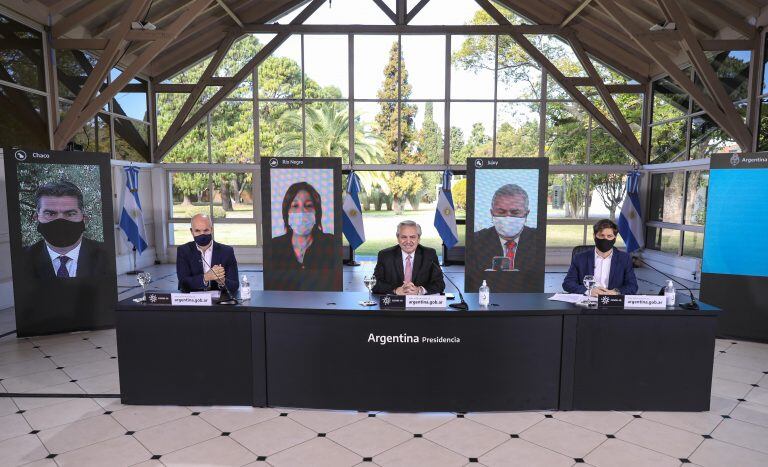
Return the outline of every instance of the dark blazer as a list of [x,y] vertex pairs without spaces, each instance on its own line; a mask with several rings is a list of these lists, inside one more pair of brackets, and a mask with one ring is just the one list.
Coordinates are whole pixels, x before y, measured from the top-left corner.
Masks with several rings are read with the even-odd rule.
[[[378,253],[377,263],[374,272],[377,282],[373,289],[375,294],[390,294],[404,283],[404,272],[401,247],[397,245],[383,250]],[[434,249],[418,245],[415,251],[413,262],[412,282],[417,286],[424,287],[427,294],[443,293],[445,286],[442,271],[439,265],[437,255]]]
[[[633,269],[632,259],[629,254],[614,248],[611,260],[608,289],[618,289],[621,294],[635,294],[638,290],[638,285]],[[569,293],[583,293],[587,290],[583,283],[584,276],[593,274],[595,265],[595,250],[589,250],[578,254],[573,257],[571,264],[562,285],[564,290]]]
[[305,251],[303,263],[299,263],[294,252],[292,242],[292,233],[290,232],[272,239],[271,264],[274,269],[282,271],[299,271],[307,269],[315,270],[318,269],[334,269],[339,253],[336,248],[334,235],[325,233],[317,230],[313,234],[313,241],[309,248]]
[[[495,228],[491,226],[474,233],[471,249],[466,252],[465,266],[466,274],[466,290],[476,290],[488,275],[484,272],[491,267],[493,256],[506,256],[499,237]],[[537,229],[524,226],[519,237],[519,246],[515,252],[514,268],[525,273],[539,273],[543,278],[543,251],[541,255],[538,246]]]
[[[103,277],[115,268],[110,266],[108,262],[113,261],[104,246],[103,242],[99,242],[83,237],[81,243],[78,259],[76,275],[77,278],[94,277]],[[25,249],[25,256],[31,260],[27,271],[30,279],[50,279],[57,278],[56,273],[53,268],[53,264],[47,250],[44,240],[41,240]]]
[[[178,246],[177,253],[176,266],[179,290],[186,292],[204,290],[205,286],[203,278],[204,273],[202,256],[194,241]],[[221,263],[225,270],[226,287],[234,294],[239,287],[238,267],[233,248],[229,246],[214,241],[212,246],[213,250],[210,267]],[[218,289],[218,281],[210,281],[210,289]]]

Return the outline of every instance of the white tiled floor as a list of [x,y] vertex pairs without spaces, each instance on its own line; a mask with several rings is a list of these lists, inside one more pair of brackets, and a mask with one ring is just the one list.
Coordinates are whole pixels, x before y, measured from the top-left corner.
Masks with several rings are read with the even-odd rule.
[[[494,465],[545,466],[591,465],[601,467],[688,465],[715,466],[768,466],[768,345],[719,339],[716,346],[711,411],[702,413],[630,412],[419,413],[415,414],[373,412],[369,413],[245,407],[170,407],[124,406],[115,397],[88,397],[119,393],[114,329],[26,339],[9,336],[0,339],[0,391],[83,395],[79,397],[0,397],[0,466],[31,465],[113,466],[118,465],[202,465],[349,466],[355,465],[408,466]],[[173,277],[158,280],[158,287],[173,287]],[[161,268],[152,273],[159,278],[164,274]],[[648,289],[655,287],[650,277]],[[120,277],[125,285],[131,279]]]

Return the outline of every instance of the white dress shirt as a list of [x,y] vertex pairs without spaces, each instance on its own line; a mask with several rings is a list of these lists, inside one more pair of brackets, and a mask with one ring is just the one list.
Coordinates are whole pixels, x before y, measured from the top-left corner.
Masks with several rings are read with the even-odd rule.
[[[409,254],[405,252],[401,249],[402,258],[403,266],[403,270],[405,273],[406,267],[407,256],[411,256],[411,264],[412,274],[411,281],[413,281],[413,276],[415,272],[414,268],[415,258],[415,251]],[[426,294],[424,287],[419,286],[419,294],[422,295]]]
[[213,245],[209,246],[207,249],[203,250],[198,246],[196,245],[197,250],[199,251],[204,259],[203,263],[203,267],[204,273],[207,273],[211,268]]
[[54,272],[54,275],[56,275],[61,264],[60,256],[65,256],[69,258],[69,260],[64,267],[68,270],[69,277],[76,277],[77,268],[79,253],[82,243],[81,241],[75,248],[63,255],[52,250],[46,242],[46,247],[51,260]]
[[608,256],[604,258],[598,254],[598,250],[596,248],[594,262],[595,262],[594,277],[596,282],[596,286],[606,288],[608,287],[613,249]]

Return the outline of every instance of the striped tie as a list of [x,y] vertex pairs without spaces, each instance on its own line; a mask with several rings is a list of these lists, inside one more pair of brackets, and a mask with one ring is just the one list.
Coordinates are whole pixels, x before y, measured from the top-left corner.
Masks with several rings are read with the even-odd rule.
[[60,265],[57,271],[57,277],[67,278],[70,277],[68,270],[66,266],[66,265],[70,259],[69,257],[63,255],[58,257],[59,261],[60,261]]

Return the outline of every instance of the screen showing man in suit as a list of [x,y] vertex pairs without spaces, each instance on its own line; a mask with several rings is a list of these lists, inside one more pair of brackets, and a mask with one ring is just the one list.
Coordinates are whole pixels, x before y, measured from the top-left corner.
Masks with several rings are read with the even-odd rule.
[[527,277],[543,275],[543,254],[537,229],[539,202],[539,169],[488,169],[475,171],[474,215],[473,232],[467,246],[465,291],[476,291],[485,279],[492,291],[507,292],[526,291]]
[[178,247],[176,264],[178,284],[179,289],[185,292],[208,290],[220,290],[235,295],[239,287],[238,267],[233,248],[213,240],[213,225],[209,217],[202,214],[197,214],[191,218],[190,230],[193,240]]
[[67,179],[45,183],[38,186],[34,195],[35,209],[32,216],[36,231],[42,238],[24,249],[31,261],[31,277],[37,279],[53,277],[64,280],[79,277],[100,277],[108,270],[107,263],[109,256],[105,250],[103,242],[85,237],[86,227],[91,218],[85,211],[83,193],[77,185]]
[[272,213],[271,245],[268,262],[270,272],[268,282],[278,290],[341,290],[340,277],[336,272],[341,252],[337,245],[335,226],[334,193],[333,185],[334,175],[333,169],[316,169],[271,169],[271,199]]
[[376,278],[376,283],[372,291],[378,294],[419,295],[443,293],[445,287],[442,270],[439,265],[436,250],[419,245],[422,231],[420,225],[413,221],[408,221],[399,222],[396,231],[397,245],[381,250],[378,254],[374,274]]

